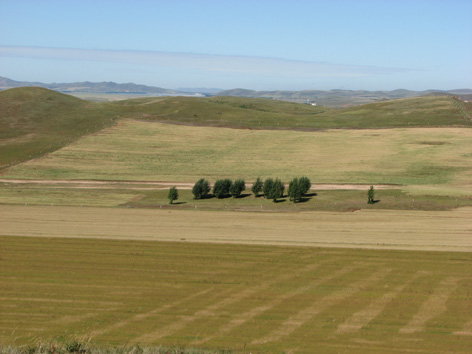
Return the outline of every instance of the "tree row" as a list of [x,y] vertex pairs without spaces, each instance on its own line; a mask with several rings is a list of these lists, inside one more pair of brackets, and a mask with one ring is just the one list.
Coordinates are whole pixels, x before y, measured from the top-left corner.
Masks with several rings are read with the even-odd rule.
[[[255,197],[259,197],[263,196],[268,199],[271,199],[275,202],[284,196],[285,186],[283,182],[277,178],[276,179],[268,178],[263,182],[259,176],[256,181],[252,186],[251,190]],[[221,179],[216,181],[213,187],[213,196],[220,199],[228,197],[239,198],[241,194],[246,188],[245,181],[237,178],[234,182],[229,179]],[[295,203],[299,202],[306,194],[311,187],[311,183],[308,177],[293,178],[289,185],[287,194],[291,201]],[[195,199],[202,199],[209,198],[211,189],[209,182],[205,179],[201,178],[193,185],[192,192]],[[173,186],[169,191],[168,198],[171,204],[178,199],[178,190]]]

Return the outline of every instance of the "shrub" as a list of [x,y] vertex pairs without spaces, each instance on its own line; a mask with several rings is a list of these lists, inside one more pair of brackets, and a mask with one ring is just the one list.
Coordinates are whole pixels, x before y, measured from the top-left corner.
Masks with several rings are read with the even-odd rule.
[[84,344],[75,340],[74,341],[67,343],[64,348],[67,353],[74,353],[83,354],[87,352],[87,351]]
[[210,187],[208,181],[202,178],[196,182],[192,190],[192,192],[194,195],[194,199],[202,199],[207,197],[209,192],[210,192]]

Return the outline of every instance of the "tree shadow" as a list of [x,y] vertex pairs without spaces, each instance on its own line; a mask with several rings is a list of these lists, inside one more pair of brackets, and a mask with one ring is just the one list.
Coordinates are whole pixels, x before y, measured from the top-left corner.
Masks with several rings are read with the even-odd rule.
[[303,196],[307,197],[310,197],[317,196],[317,193],[308,193]]
[[170,205],[178,205],[185,204],[188,202],[174,202]]
[[374,201],[367,203],[370,204],[372,204],[370,205],[378,203],[382,200],[372,200]]
[[[208,194],[206,195],[205,195],[198,199],[204,200],[202,199],[212,199],[216,197],[212,194]],[[193,200],[199,200],[197,199],[193,198],[195,199]]]
[[286,202],[286,199],[276,199],[272,201],[275,203],[276,204]]
[[247,193],[243,193],[245,194],[241,194],[234,198],[235,199],[241,199],[246,198],[252,195],[253,194]]

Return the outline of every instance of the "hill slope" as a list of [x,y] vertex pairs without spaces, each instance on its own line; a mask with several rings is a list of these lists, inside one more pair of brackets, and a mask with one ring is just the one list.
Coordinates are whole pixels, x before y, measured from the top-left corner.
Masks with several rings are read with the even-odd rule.
[[367,129],[372,128],[472,126],[470,106],[466,106],[463,102],[455,98],[446,96],[425,97],[402,99],[370,104],[343,109],[330,109],[325,107],[307,105],[275,100],[234,97],[194,98],[177,97],[167,98],[149,98],[121,101],[113,103],[123,113],[132,118],[180,124],[203,126],[232,127],[250,129],[281,129],[304,130],[337,129]]
[[0,76],[0,89],[5,89],[23,87],[40,87],[62,92],[73,93],[77,92],[100,93],[138,93],[161,94],[176,94],[176,91],[171,90],[158,87],[134,84],[135,83],[125,83],[121,84],[113,82],[89,82],[55,83],[26,82],[13,80]]
[[96,104],[78,99],[74,97],[42,88],[32,87],[30,88],[17,88],[0,92],[0,169],[12,164],[16,164],[58,149],[66,145],[85,134],[97,131],[113,123],[114,113],[103,104]]
[[210,98],[176,97],[145,98],[106,103],[90,102],[43,88],[31,87],[0,91],[0,169],[37,157],[67,145],[81,136],[95,132],[113,124],[119,118],[130,118],[140,120],[199,126],[208,126],[250,129],[288,129],[293,130],[358,129],[404,127],[431,127],[472,126],[471,107],[452,97],[427,97],[402,99],[360,106],[341,110],[275,100],[234,97],[214,97]]

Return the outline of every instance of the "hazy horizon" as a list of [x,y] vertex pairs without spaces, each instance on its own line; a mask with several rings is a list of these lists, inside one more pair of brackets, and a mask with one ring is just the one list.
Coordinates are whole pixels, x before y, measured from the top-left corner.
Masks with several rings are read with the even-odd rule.
[[472,87],[472,47],[467,45],[472,37],[472,24],[468,15],[472,10],[472,2],[468,0],[359,1],[355,2],[338,0],[329,2],[305,1],[255,1],[221,2],[184,0],[180,1],[74,1],[45,0],[40,2],[24,0],[1,0],[0,5],[0,75],[18,81],[60,82],[101,81],[128,82],[172,89],[183,87],[204,87],[226,89],[242,88],[253,90],[331,90],[335,89],[358,90],[448,90]]

